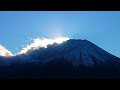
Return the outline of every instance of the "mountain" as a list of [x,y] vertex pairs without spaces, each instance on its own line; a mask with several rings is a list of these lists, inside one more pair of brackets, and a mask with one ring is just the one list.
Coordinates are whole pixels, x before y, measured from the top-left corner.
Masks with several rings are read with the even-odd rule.
[[111,61],[112,59],[112,63],[116,62],[116,58],[117,60],[118,58],[105,51],[89,41],[85,40],[77,40],[71,39],[67,41],[62,43],[63,44],[59,44],[49,45],[47,49],[43,48],[35,51],[33,52],[34,51],[27,53],[27,54],[35,58],[33,59],[35,60],[39,60],[39,62],[45,63],[50,61],[54,59],[61,59],[61,58],[65,59],[73,64],[73,65],[78,66],[81,64],[85,65],[86,66],[94,66],[94,61],[98,64],[103,63],[107,63]]
[[48,47],[46,48],[42,48],[35,50],[28,51],[26,54],[18,55],[13,57],[7,58],[1,58],[0,77],[1,78],[120,78],[120,59],[117,57],[107,52],[91,42],[87,40],[73,39],[71,39],[64,42],[60,44],[55,43],[52,45],[48,45]]

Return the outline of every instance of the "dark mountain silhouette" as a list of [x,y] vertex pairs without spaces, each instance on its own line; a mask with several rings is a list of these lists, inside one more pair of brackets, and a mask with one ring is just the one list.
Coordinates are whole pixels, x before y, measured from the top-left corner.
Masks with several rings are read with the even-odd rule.
[[6,58],[2,57],[0,59],[0,78],[44,78],[66,78],[64,79],[71,78],[77,78],[82,79],[86,78],[95,79],[109,79],[120,78],[120,59],[117,57],[111,54],[100,48],[94,44],[87,40],[79,40],[71,39],[69,40],[59,44],[54,43],[53,45],[48,45],[48,48],[41,48],[37,50],[28,51],[26,54],[24,54],[13,57]]

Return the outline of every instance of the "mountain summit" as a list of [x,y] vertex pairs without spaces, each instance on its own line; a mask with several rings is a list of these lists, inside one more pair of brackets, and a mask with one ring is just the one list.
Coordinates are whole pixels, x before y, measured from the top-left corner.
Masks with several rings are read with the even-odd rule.
[[40,48],[39,50],[33,51],[27,54],[31,56],[31,58],[37,61],[37,60],[42,63],[42,62],[44,63],[49,62],[54,59],[54,60],[63,59],[67,60],[67,61],[72,63],[73,65],[78,66],[81,64],[87,66],[93,66],[95,64],[105,63],[107,64],[109,62],[117,62],[116,58],[117,60],[118,58],[116,56],[112,55],[104,50],[100,48],[94,44],[87,40],[81,40],[71,39],[67,41],[66,41],[61,44],[59,44],[49,45],[48,48]]
[[15,78],[13,77],[20,78],[120,78],[120,59],[117,57],[107,52],[91,42],[87,40],[75,39],[70,39],[60,44],[55,43],[51,45],[48,45],[47,48],[40,48],[36,50],[31,50],[24,54],[19,55],[11,57],[6,58],[2,57],[0,61],[0,78]]

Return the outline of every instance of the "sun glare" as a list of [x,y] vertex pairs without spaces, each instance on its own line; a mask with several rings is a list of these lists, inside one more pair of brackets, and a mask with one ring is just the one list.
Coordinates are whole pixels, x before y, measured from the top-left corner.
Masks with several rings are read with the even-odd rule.
[[69,38],[67,37],[58,37],[60,38],[55,38],[55,42],[59,44],[67,40],[69,40]]

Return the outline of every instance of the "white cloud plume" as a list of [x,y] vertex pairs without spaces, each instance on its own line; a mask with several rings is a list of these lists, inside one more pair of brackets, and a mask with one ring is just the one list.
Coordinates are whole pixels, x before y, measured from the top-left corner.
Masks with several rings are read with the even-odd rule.
[[39,38],[33,39],[33,43],[30,43],[32,44],[25,46],[27,47],[22,48],[22,50],[17,54],[23,54],[28,52],[26,51],[38,49],[42,47],[47,48],[47,45],[51,44],[56,43],[60,44],[61,43],[64,41],[69,40],[69,38],[67,37],[60,37],[58,38],[51,39],[43,38]]
[[0,46],[0,56],[13,56],[13,54],[11,52],[1,45]]
[[58,43],[59,44],[63,42],[64,41],[69,40],[69,38],[67,37],[61,37],[59,38],[51,39],[43,38],[39,38],[33,39],[33,42],[32,43],[27,45],[24,47],[23,47],[21,51],[14,55],[8,50],[4,47],[5,46],[0,45],[0,66],[9,65],[11,65],[17,63],[23,63],[32,62],[33,60],[30,55],[25,56],[27,55],[23,55],[26,54],[30,51],[33,51],[42,47],[47,48],[47,45],[51,44],[51,45],[55,43]]
[[47,45],[51,44],[56,43],[60,44],[61,43],[64,41],[69,40],[69,38],[67,37],[60,37],[58,38],[51,39],[43,38],[39,38],[33,39],[33,42],[32,43],[25,46],[26,47],[23,46],[22,50],[15,55],[12,54],[11,51],[7,50],[4,46],[0,45],[0,56],[5,56],[6,57],[10,56],[14,56],[27,53],[29,50],[34,50],[38,49],[42,47],[47,48]]

